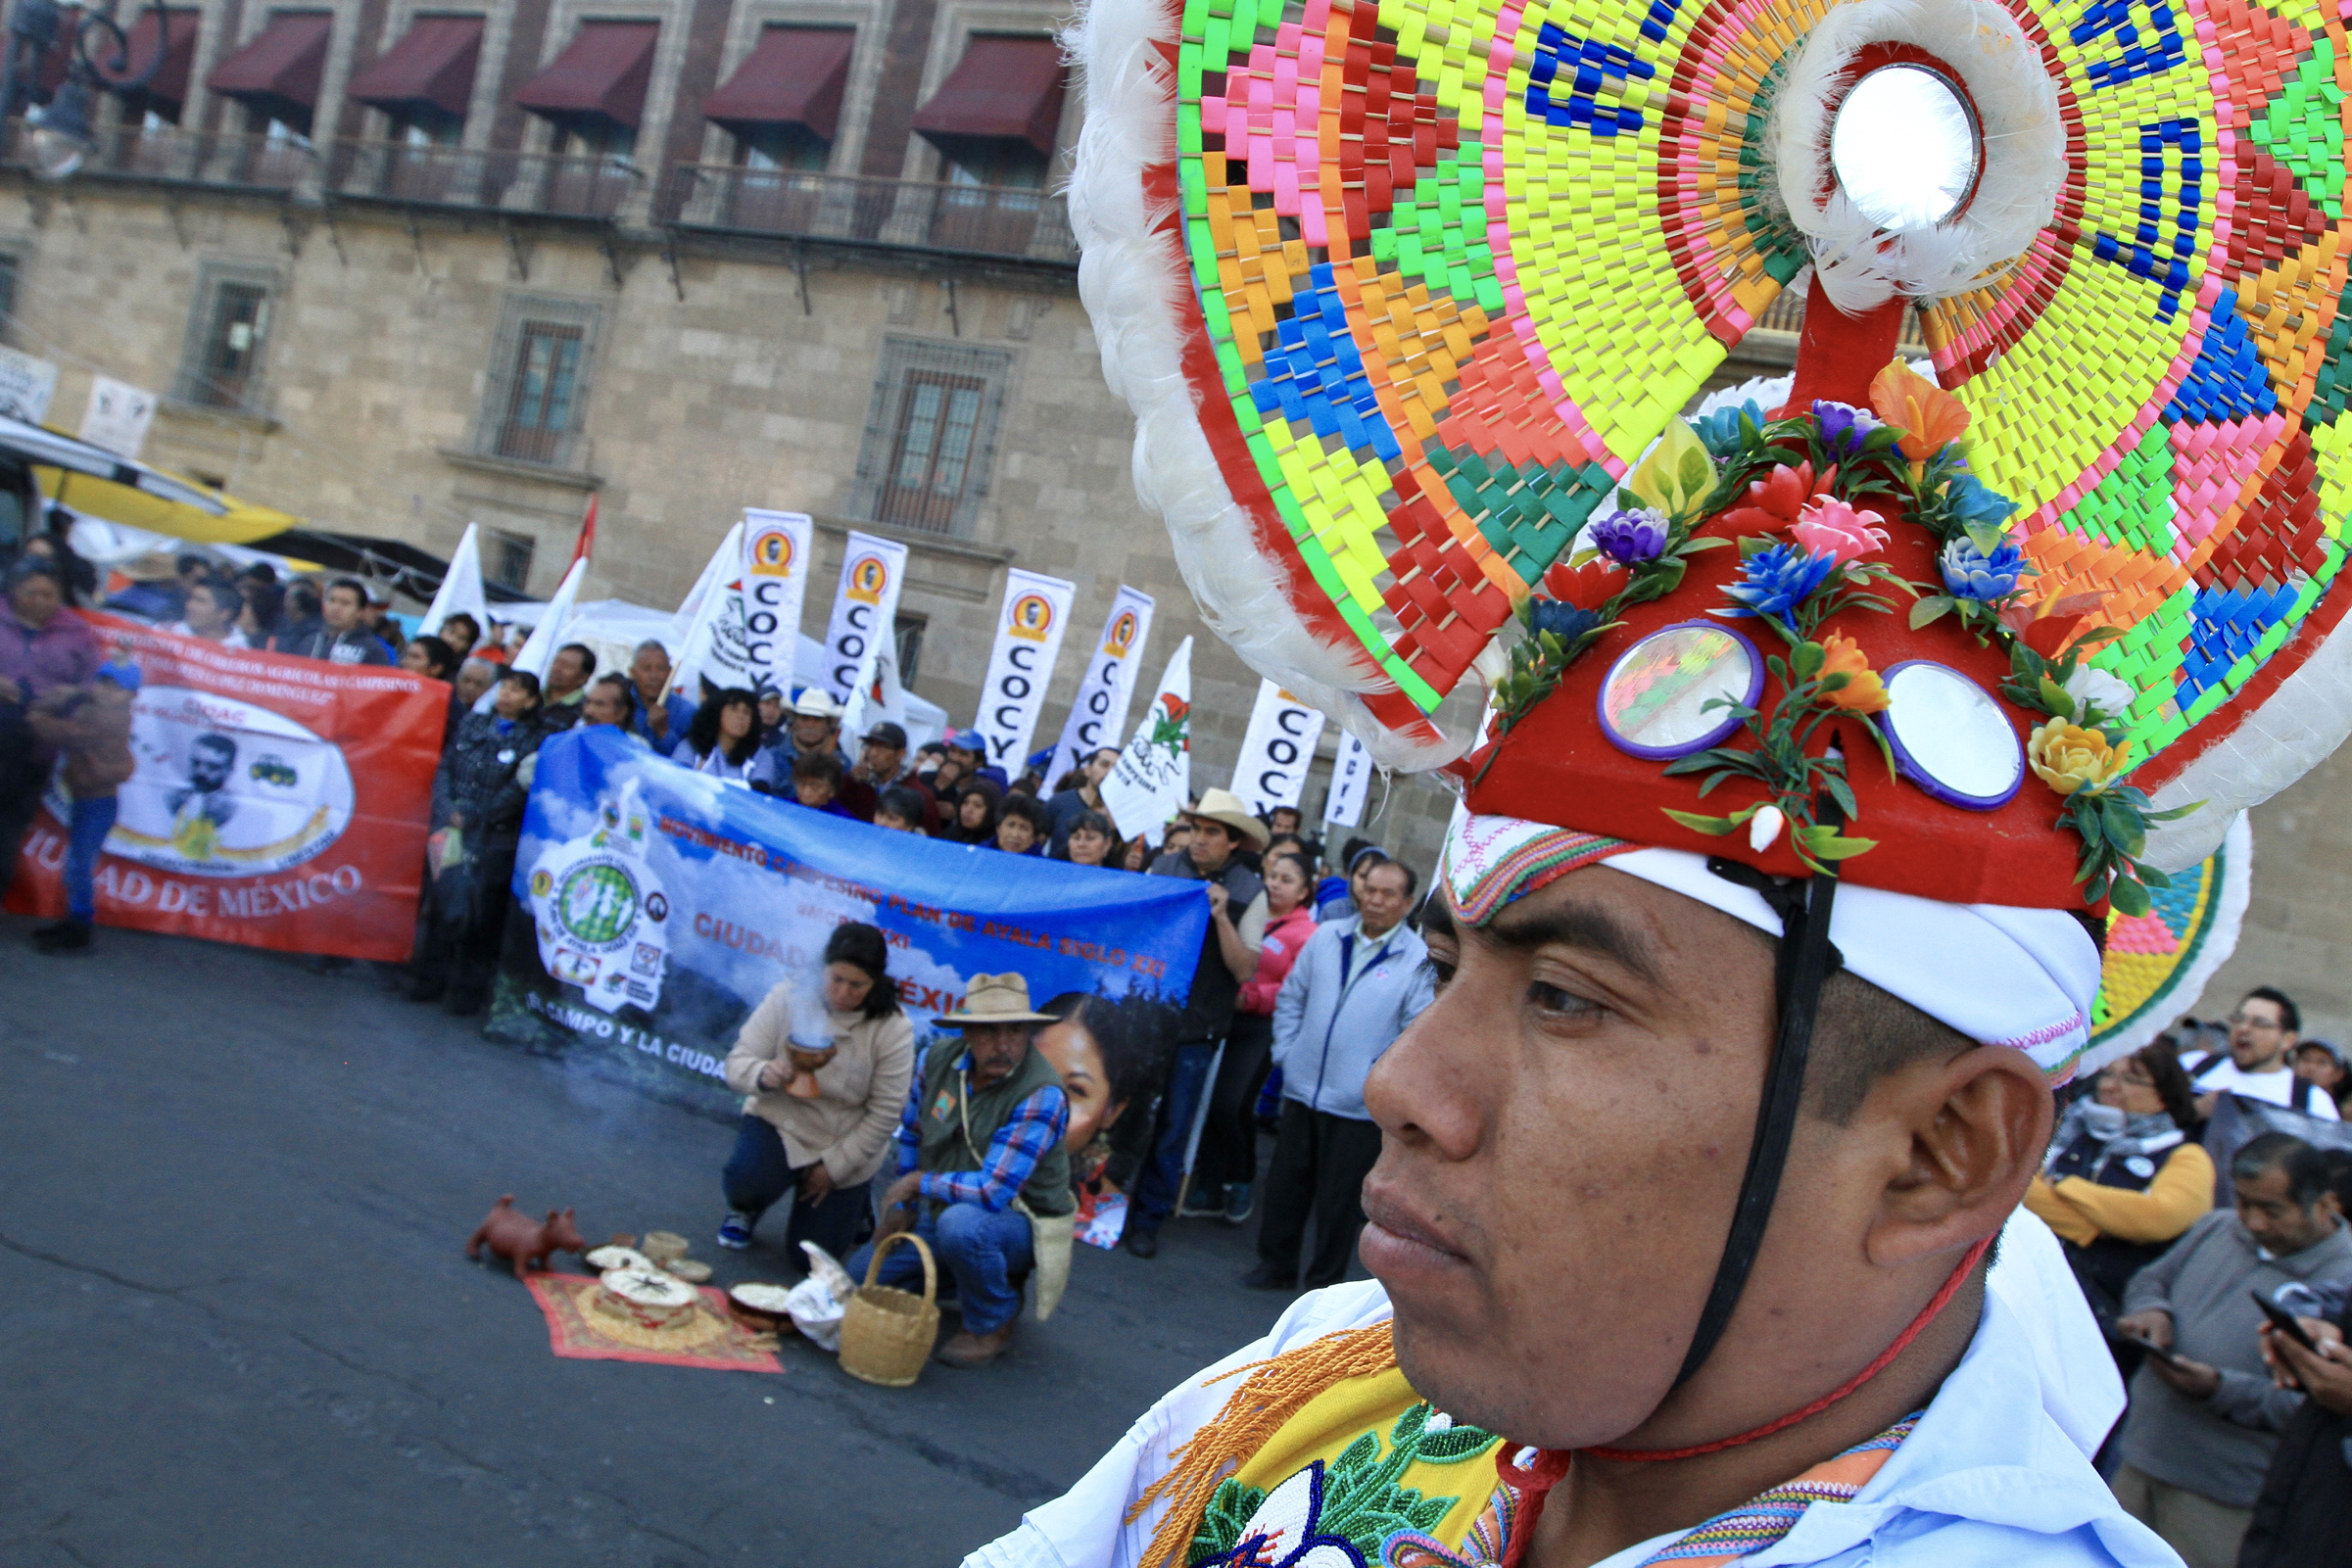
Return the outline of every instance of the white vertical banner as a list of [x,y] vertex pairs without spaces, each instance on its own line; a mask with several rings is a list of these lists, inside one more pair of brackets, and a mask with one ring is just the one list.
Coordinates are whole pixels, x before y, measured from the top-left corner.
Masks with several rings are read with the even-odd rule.
[[993,646],[982,691],[975,725],[986,746],[986,761],[1004,769],[1008,778],[1019,778],[1043,708],[1046,690],[1065,636],[1076,591],[1073,583],[1010,567]]
[[1320,710],[1302,701],[1271,680],[1262,680],[1232,779],[1231,789],[1253,813],[1262,814],[1276,806],[1298,806],[1326,716]]
[[837,701],[846,701],[856,682],[858,669],[875,638],[894,640],[894,617],[901,591],[908,552],[905,545],[853,531],[847,537],[841,573],[825,639],[824,687]]
[[812,520],[807,514],[745,508],[742,528],[742,588],[746,684],[753,689],[771,687],[789,693],[811,556]]
[[1140,658],[1149,634],[1156,603],[1151,596],[1122,583],[1074,699],[1046,774],[1048,786],[1102,747],[1117,746],[1124,732]]
[[[731,664],[715,655],[723,641],[729,648],[740,648],[740,594],[735,589],[740,575],[743,523],[732,525],[675,616],[665,640],[674,659],[670,690],[698,704],[702,699],[701,679],[707,673],[713,686],[721,689],[737,683],[741,664]],[[732,621],[734,628],[724,640],[720,637],[722,623]]]
[[1143,718],[1101,788],[1102,797],[1123,838],[1142,834],[1155,846],[1161,842],[1167,822],[1189,801],[1189,693],[1192,640],[1188,635],[1171,657]]
[[1349,828],[1358,827],[1368,795],[1372,766],[1367,747],[1354,735],[1343,732],[1340,736],[1323,814],[1324,823]]
[[489,616],[479,560],[477,525],[469,522],[419,625],[419,635],[436,635],[446,620],[460,611],[473,617],[478,632],[488,632]]

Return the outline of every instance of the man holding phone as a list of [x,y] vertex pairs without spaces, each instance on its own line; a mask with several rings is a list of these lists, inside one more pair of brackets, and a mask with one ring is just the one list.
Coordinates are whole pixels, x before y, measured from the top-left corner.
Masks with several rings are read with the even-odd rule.
[[2132,1406],[2118,1439],[2123,1464],[2112,1485],[2127,1509],[2166,1539],[2192,1568],[2233,1568],[2280,1431],[2301,1407],[2305,1395],[2277,1385],[2262,1355],[2263,1307],[2284,1285],[2322,1286],[2352,1280],[2352,1232],[2346,1232],[2322,1154],[2290,1134],[2267,1133],[2244,1145],[2231,1163],[2236,1206],[2206,1215],[2126,1287],[2120,1329],[2156,1349],[2134,1379]]

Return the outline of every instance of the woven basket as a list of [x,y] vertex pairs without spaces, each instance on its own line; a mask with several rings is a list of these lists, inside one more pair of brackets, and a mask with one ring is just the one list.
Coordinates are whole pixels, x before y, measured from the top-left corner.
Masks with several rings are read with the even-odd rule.
[[[865,1280],[846,1305],[840,1326],[840,1359],[842,1370],[866,1382],[888,1388],[914,1385],[933,1350],[940,1317],[936,1302],[936,1271],[933,1254],[921,1237],[902,1231],[875,1247]],[[913,1243],[925,1268],[922,1296],[875,1283],[884,1256],[900,1241]]]

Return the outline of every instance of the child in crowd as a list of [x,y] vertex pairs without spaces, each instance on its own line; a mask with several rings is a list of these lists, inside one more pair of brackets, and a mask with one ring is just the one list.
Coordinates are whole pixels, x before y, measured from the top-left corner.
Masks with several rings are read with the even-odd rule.
[[33,707],[28,717],[36,736],[63,755],[62,781],[72,800],[64,877],[68,899],[68,919],[36,930],[31,941],[41,952],[54,954],[85,950],[91,945],[95,914],[94,873],[98,856],[118,815],[117,789],[135,770],[129,745],[133,695],[140,687],[141,672],[124,651],[98,668],[90,686],[54,689]]

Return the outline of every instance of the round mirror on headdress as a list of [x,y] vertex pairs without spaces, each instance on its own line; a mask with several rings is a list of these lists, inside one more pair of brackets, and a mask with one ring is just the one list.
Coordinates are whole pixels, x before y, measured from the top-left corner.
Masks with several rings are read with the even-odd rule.
[[1727,739],[1741,725],[1741,717],[1725,705],[1752,706],[1761,691],[1764,672],[1761,656],[1746,637],[1713,623],[1694,622],[1664,628],[1641,640],[1618,657],[1602,682],[1598,704],[1601,727],[1615,746],[1637,757],[1667,759],[1699,751]]
[[2007,713],[1981,685],[1960,672],[1930,660],[1909,660],[1892,666],[1883,676],[1889,699],[1881,723],[1900,772],[1931,795],[1949,804],[1980,811],[1993,810],[2015,796],[2026,775],[2025,753]]
[[1905,231],[1931,227],[1953,217],[1974,188],[1982,165],[1982,138],[1972,107],[1948,75],[1924,66],[1898,63],[1873,70],[1856,81],[1835,112],[1830,138],[1830,165],[1838,182],[1858,210],[1881,230]]

